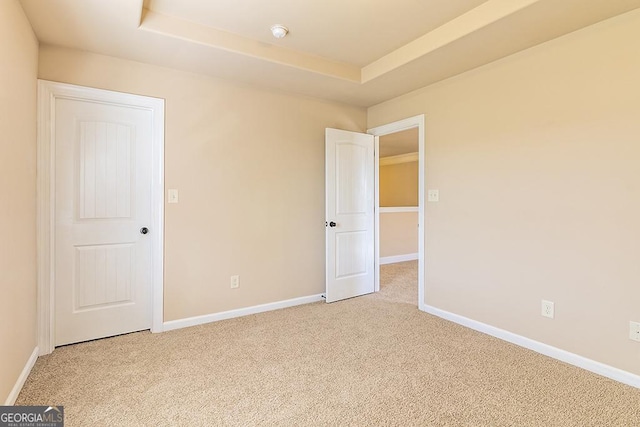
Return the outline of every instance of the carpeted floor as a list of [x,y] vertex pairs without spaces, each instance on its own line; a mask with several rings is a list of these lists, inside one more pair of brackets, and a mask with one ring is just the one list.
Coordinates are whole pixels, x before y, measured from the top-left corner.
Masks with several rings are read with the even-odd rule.
[[331,304],[317,303],[153,335],[143,332],[59,348],[53,354],[39,358],[16,404],[64,404],[67,426],[513,426],[640,426],[640,391],[416,310],[416,262],[383,266],[382,292]]

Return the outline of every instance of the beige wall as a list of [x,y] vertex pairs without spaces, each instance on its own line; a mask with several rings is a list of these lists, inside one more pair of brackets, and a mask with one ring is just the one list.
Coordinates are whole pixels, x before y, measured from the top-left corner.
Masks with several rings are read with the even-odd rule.
[[18,0],[2,0],[0,4],[0,181],[3,185],[3,200],[0,205],[0,287],[2,295],[0,301],[0,404],[4,403],[36,345],[36,239],[35,235],[36,157],[36,87],[38,44]]
[[[369,109],[369,128],[422,113],[426,116],[426,188],[440,189],[440,202],[426,204],[426,303],[640,375],[640,343],[628,340],[629,320],[640,321],[640,62],[640,9]],[[555,302],[556,319],[541,318],[540,301],[544,298]]]
[[418,206],[418,162],[401,163],[386,165],[381,165],[379,169],[379,190],[380,206]]
[[[39,78],[163,98],[166,100],[165,187],[179,189],[179,204],[166,205],[165,224],[165,320],[173,320],[321,293],[324,288],[324,128],[331,127],[360,131],[366,129],[366,112],[362,109],[279,92],[258,89],[200,75],[77,51],[43,47],[40,53]],[[230,290],[230,275],[240,274],[240,288]]]
[[391,213],[380,213],[380,257],[388,257],[401,255],[414,254],[418,252],[418,212],[395,212]]

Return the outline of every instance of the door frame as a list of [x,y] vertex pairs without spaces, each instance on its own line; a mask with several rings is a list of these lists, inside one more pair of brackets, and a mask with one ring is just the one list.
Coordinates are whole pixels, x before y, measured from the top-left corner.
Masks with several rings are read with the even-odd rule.
[[163,284],[164,212],[164,99],[154,98],[38,79],[37,155],[37,298],[37,335],[39,355],[49,354],[54,350],[55,344],[55,186],[55,108],[57,99],[83,100],[107,104],[127,106],[150,111],[152,115],[152,174],[151,193],[152,215],[150,227],[154,232],[149,235],[152,239],[151,270],[152,279],[151,304],[151,332],[163,332]]
[[425,154],[425,116],[422,114],[366,130],[366,132],[375,136],[375,159],[374,163],[375,195],[375,223],[374,227],[375,233],[374,255],[375,265],[375,292],[380,291],[380,219],[379,196],[379,137],[413,128],[418,128],[418,210],[418,307],[421,311],[425,311],[425,240],[426,236],[425,217],[425,165],[426,159]]

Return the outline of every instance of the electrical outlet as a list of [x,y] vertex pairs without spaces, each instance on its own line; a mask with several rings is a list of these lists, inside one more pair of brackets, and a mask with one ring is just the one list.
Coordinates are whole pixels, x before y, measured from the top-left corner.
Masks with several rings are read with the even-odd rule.
[[541,307],[541,315],[545,317],[552,318],[554,318],[554,303],[550,301],[544,300],[542,300]]
[[435,189],[429,189],[428,192],[428,202],[438,202],[439,200],[439,190]]
[[231,281],[230,286],[232,289],[239,288],[239,275],[233,275],[235,276],[231,276]]
[[640,341],[640,323],[636,322],[630,321],[629,338],[632,340],[636,341]]

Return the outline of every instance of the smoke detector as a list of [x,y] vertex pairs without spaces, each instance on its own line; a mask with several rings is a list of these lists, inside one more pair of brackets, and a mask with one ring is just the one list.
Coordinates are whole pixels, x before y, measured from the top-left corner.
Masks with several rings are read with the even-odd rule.
[[289,30],[285,26],[281,25],[277,24],[279,25],[274,25],[271,27],[271,31],[274,37],[279,39],[283,38],[288,34]]

